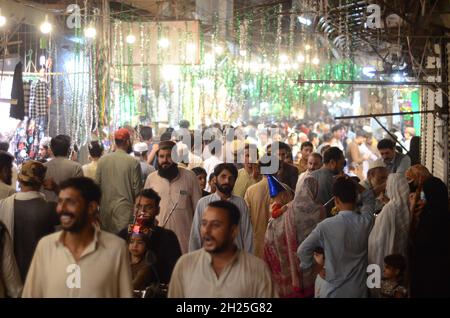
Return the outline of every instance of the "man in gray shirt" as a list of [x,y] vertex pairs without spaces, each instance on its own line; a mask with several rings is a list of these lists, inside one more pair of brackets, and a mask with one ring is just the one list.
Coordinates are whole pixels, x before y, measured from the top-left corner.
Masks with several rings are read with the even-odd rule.
[[311,172],[311,176],[317,180],[319,187],[318,192],[317,201],[322,204],[327,204],[326,207],[327,215],[330,216],[331,209],[333,208],[333,202],[329,200],[333,199],[333,184],[336,176],[342,173],[343,169],[345,165],[345,159],[343,153],[338,147],[332,147],[325,151],[323,159],[324,164],[322,168],[318,170]]
[[385,164],[390,173],[400,173],[405,174],[407,169],[411,166],[411,161],[410,156],[399,153],[395,151],[395,144],[393,140],[387,139],[383,139],[378,143],[377,147],[379,151],[382,158],[377,160],[377,162],[381,162]]
[[[322,247],[324,251],[326,278],[320,290],[320,298],[341,298],[345,297],[360,298],[367,297],[368,288],[366,283],[367,277],[368,238],[374,222],[374,218],[370,208],[364,209],[360,213],[355,211],[357,196],[357,184],[348,178],[342,177],[337,179],[333,186],[333,191],[336,206],[339,210],[339,214],[320,222],[298,248],[297,253],[302,271],[310,271],[314,263],[313,259],[314,251],[317,247]],[[374,195],[370,190],[366,193]]]
[[195,212],[191,230],[189,244],[189,252],[197,250],[202,247],[201,235],[201,224],[202,216],[209,203],[216,201],[225,200],[235,204],[239,209],[240,213],[239,230],[235,242],[238,248],[249,253],[253,253],[253,231],[247,204],[243,198],[231,194],[236,181],[238,173],[237,167],[230,163],[221,163],[214,169],[215,181],[217,189],[215,193],[202,198],[198,202]]

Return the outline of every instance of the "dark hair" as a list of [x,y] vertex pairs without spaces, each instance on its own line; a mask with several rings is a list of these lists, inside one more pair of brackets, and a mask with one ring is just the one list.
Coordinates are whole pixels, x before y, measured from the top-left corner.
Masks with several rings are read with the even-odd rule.
[[3,151],[8,152],[9,148],[9,146],[10,146],[8,142],[0,142],[0,151]]
[[214,174],[215,176],[219,176],[222,171],[226,170],[230,172],[236,180],[238,176],[238,171],[235,165],[231,163],[220,163],[222,164],[218,164],[214,169]]
[[92,158],[99,158],[102,156],[103,152],[103,148],[102,144],[98,141],[92,141],[89,145],[88,150],[89,148],[89,153]]
[[128,140],[115,139],[115,144],[120,147],[124,146],[127,142],[129,140],[127,139]]
[[211,182],[215,175],[213,171],[209,176],[208,183]]
[[332,134],[333,133],[344,128],[341,124],[339,124],[334,126],[333,126],[331,130]]
[[190,122],[187,120],[181,120],[179,123],[180,128],[182,128],[189,129],[190,125]]
[[222,200],[218,200],[220,201],[214,201],[208,204],[208,207],[216,208],[220,209],[225,210],[228,212],[228,216],[231,225],[238,225],[240,220],[240,211],[238,207],[234,204],[228,201]]
[[345,177],[341,177],[337,178],[333,185],[333,195],[337,198],[338,198],[344,203],[355,203],[357,199],[357,188],[355,182]]
[[301,149],[302,151],[305,147],[309,147],[314,148],[313,144],[311,142],[307,141],[301,144]]
[[335,147],[331,147],[325,151],[323,155],[323,160],[325,164],[327,164],[331,162],[331,160],[333,160],[337,162],[339,160],[343,157],[343,153],[339,148]]
[[140,133],[142,140],[147,141],[153,138],[153,132],[151,127],[147,126],[140,126]]
[[331,141],[333,137],[331,133],[325,133],[325,135],[324,133],[322,137],[323,141],[323,142],[327,142]]
[[323,162],[323,158],[321,154],[314,152],[316,153],[312,153],[308,156],[312,156],[319,159],[322,163]]
[[71,139],[69,136],[65,135],[58,135],[50,140],[50,147],[55,157],[67,157],[69,154],[70,147],[71,143]]
[[395,148],[395,142],[390,139],[383,139],[378,143],[377,148],[379,150],[386,149],[390,149],[394,150]]
[[5,167],[10,169],[14,158],[12,155],[5,151],[0,150],[0,170],[4,169]]
[[74,178],[70,178],[60,183],[60,191],[69,188],[73,188],[77,190],[81,195],[86,202],[86,203],[95,202],[100,203],[101,197],[101,190],[99,186],[92,179],[85,177],[78,177]]
[[275,145],[278,145],[278,149],[280,150],[284,150],[288,151],[291,150],[291,147],[287,144],[283,142],[273,142],[270,146],[271,150]]
[[308,137],[309,140],[311,141],[318,137],[318,134],[313,132],[309,132]]
[[207,175],[207,173],[205,169],[201,167],[195,167],[190,170],[194,172],[196,176],[203,175],[201,174]]
[[149,189],[145,189],[141,191],[138,195],[138,197],[141,196],[145,197],[145,198],[154,200],[157,206],[159,206],[161,199],[161,198],[158,193],[154,190],[150,188]]
[[163,133],[160,138],[160,141],[170,141],[172,137],[172,132],[167,131]]
[[367,138],[367,134],[364,130],[358,129],[355,133],[356,137],[362,137]]
[[314,250],[313,252],[318,254],[322,254],[323,256],[324,252],[324,248],[320,246],[317,246]]
[[389,266],[399,270],[400,272],[400,274],[398,274],[402,277],[404,272],[406,269],[406,261],[404,257],[402,255],[398,254],[393,254],[389,255],[384,258],[384,263]]
[[244,149],[244,150],[248,150],[251,155],[251,150],[256,150],[256,160],[259,160],[259,152],[258,147],[254,144],[246,143]]

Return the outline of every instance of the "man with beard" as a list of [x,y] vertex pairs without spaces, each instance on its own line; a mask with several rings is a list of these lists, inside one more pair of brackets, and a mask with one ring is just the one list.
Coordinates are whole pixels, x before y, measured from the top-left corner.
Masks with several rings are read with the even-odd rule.
[[168,284],[174,267],[181,254],[180,246],[177,237],[173,231],[162,228],[156,224],[156,217],[160,211],[159,203],[160,205],[161,197],[152,189],[143,189],[136,199],[135,208],[135,222],[130,226],[122,230],[119,234],[120,237],[126,240],[131,232],[135,231],[140,232],[145,228],[144,232],[149,231],[145,234],[148,239],[149,243],[147,254],[145,258],[145,263],[154,267],[158,277],[153,277],[154,282],[159,282],[163,284]]
[[203,243],[203,248],[185,255],[180,258],[175,267],[169,287],[168,298],[269,298],[277,296],[267,265],[260,259],[238,248],[235,243],[240,231],[239,224],[242,219],[240,215],[239,208],[229,201],[220,200],[209,203],[201,217],[201,236]]
[[96,174],[96,181],[100,186],[103,194],[100,209],[100,217],[102,229],[116,234],[122,229],[132,222],[134,201],[142,187],[141,168],[139,162],[129,155],[132,151],[132,144],[130,134],[127,129],[122,128],[115,132],[114,136],[116,147],[116,151],[101,157],[98,163]]
[[29,270],[22,297],[29,298],[108,298],[131,297],[132,293],[131,274],[127,248],[123,240],[112,234],[100,230],[95,223],[101,196],[101,190],[92,179],[82,177],[69,179],[61,184],[57,209],[61,224],[62,231],[46,236],[39,242]]
[[333,197],[333,186],[336,176],[342,174],[345,166],[345,159],[343,153],[338,147],[332,147],[325,151],[323,160],[324,164],[322,168],[318,170],[312,172],[310,175],[317,180],[319,188],[318,191],[317,201],[322,204],[327,204],[325,208],[329,217],[331,215],[331,211],[334,206],[333,201],[329,202]]
[[196,208],[189,241],[189,251],[191,252],[200,249],[202,245],[201,238],[201,228],[202,216],[208,206],[211,202],[223,200],[228,201],[237,206],[240,212],[240,218],[238,231],[235,242],[238,248],[249,253],[253,253],[253,233],[248,206],[243,198],[233,195],[232,192],[238,175],[238,171],[234,164],[228,163],[222,163],[215,167],[214,172],[215,184],[217,189],[216,192],[208,196],[202,198],[198,203]]
[[151,188],[157,192],[161,197],[161,213],[156,218],[161,227],[171,230],[176,234],[181,247],[182,254],[188,251],[189,238],[195,206],[197,205],[198,200],[203,196],[195,174],[191,171],[178,166],[172,159],[172,153],[175,143],[171,141],[164,141],[159,144],[159,148],[157,153],[158,167],[158,171],[154,172],[148,176],[144,188],[146,189]]

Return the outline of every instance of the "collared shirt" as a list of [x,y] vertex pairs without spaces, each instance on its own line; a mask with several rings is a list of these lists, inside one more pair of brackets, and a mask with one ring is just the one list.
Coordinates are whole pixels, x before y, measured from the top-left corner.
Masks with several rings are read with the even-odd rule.
[[95,180],[96,172],[98,164],[98,161],[93,161],[88,164],[83,165],[82,168],[83,174],[84,176],[92,179]]
[[261,181],[247,189],[244,198],[249,208],[250,216],[253,232],[253,237],[254,255],[255,255],[261,258],[263,257],[265,235],[271,213],[270,212],[270,202],[269,187],[266,176]]
[[[239,249],[244,250],[250,253],[253,253],[253,234],[251,222],[247,205],[243,198],[232,195],[227,201],[228,201],[234,204],[238,207],[241,214],[239,224],[239,232],[235,240],[235,242]],[[201,232],[201,226],[202,216],[209,203],[222,200],[216,192],[199,200],[196,208],[191,230],[189,242],[189,251],[191,252],[199,249],[202,247]]]
[[396,152],[395,155],[394,159],[390,161],[386,161],[382,159],[383,158],[377,160],[377,162],[383,162],[390,173],[401,173],[404,175],[408,169],[411,165],[411,160],[409,156],[407,155],[401,154]]
[[[55,183],[59,185],[61,182],[73,177],[82,177],[83,173],[81,164],[70,160],[63,157],[57,157],[43,164],[47,167],[45,179],[52,178]],[[56,202],[58,201],[58,197],[55,192],[46,190],[41,191],[45,194],[47,201]]]
[[243,198],[247,189],[251,186],[257,183],[259,180],[254,179],[251,174],[249,174],[245,168],[239,169],[238,176],[232,194]]
[[15,191],[11,186],[6,184],[2,181],[0,179],[0,200],[4,199],[14,194],[15,192]]
[[144,189],[151,188],[157,192],[161,198],[160,207],[160,213],[157,217],[160,226],[173,231],[177,236],[181,249],[182,253],[188,253],[189,237],[194,214],[195,207],[202,196],[202,192],[199,185],[197,178],[193,172],[178,166],[179,173],[177,177],[170,182],[166,179],[160,176],[157,171],[150,174],[145,184]]
[[46,236],[39,242],[28,273],[22,297],[27,298],[128,298],[132,297],[131,267],[130,267],[128,251],[125,241],[112,234],[96,229],[93,241],[86,247],[78,262],[74,258],[71,252],[63,243],[65,233],[62,231]]
[[243,251],[238,250],[233,258],[230,262],[222,271],[218,278],[212,266],[212,258],[210,254],[203,249],[185,255],[180,258],[175,267],[169,287],[168,298],[272,298],[277,296],[267,265],[260,259]]
[[100,209],[100,216],[102,225],[102,229],[113,233],[117,233],[131,222],[133,217],[134,203],[136,197],[141,190],[142,186],[141,169],[139,162],[124,151],[119,149],[112,153],[108,154],[102,157],[98,162],[96,174],[96,182],[100,185],[102,192],[102,197]]
[[[333,192],[334,176],[333,172],[326,168],[327,167],[322,167],[321,169],[311,172],[310,176],[316,179],[319,185],[318,190],[317,201],[322,204],[328,203],[333,196]],[[332,202],[326,206],[327,215],[330,215],[330,212],[334,205],[334,203]]]
[[367,297],[367,289],[366,282],[367,276],[368,238],[374,222],[373,214],[365,210],[360,213],[350,211],[340,211],[338,215],[324,220],[316,226],[316,227],[299,247],[297,253],[300,260],[301,268],[305,270],[309,269],[313,264],[313,255],[315,248],[320,247],[324,248],[326,275],[326,281],[322,286],[320,292],[320,298],[345,297]]

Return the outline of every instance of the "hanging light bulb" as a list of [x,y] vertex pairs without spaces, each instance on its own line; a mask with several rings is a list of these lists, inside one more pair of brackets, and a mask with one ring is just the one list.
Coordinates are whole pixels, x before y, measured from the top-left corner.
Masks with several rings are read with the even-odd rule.
[[289,57],[287,55],[283,54],[279,57],[280,62],[285,63],[289,60]]
[[307,44],[305,46],[305,50],[307,51],[311,49],[311,45]]
[[314,57],[312,60],[312,62],[314,65],[318,65],[320,62],[319,58],[318,57]]
[[85,37],[88,38],[92,39],[96,37],[96,31],[95,27],[91,24],[90,24],[85,28],[84,33]]
[[52,30],[52,26],[48,21],[48,15],[45,16],[45,21],[41,24],[40,29],[40,30],[43,34],[47,34],[51,32]]
[[41,55],[39,61],[39,65],[41,66],[45,66],[46,62],[46,59],[44,55]]
[[166,38],[161,38],[158,42],[158,46],[161,48],[166,49],[170,46],[170,41]]
[[216,46],[214,50],[216,54],[221,55],[224,51],[223,47],[221,46]]
[[186,50],[191,53],[195,53],[197,49],[197,46],[193,43],[188,43],[186,47]]
[[245,57],[247,55],[247,51],[245,50],[240,50],[239,52],[240,56]]
[[303,63],[305,61],[305,57],[304,55],[300,53],[297,57],[297,61],[300,63]]
[[129,44],[134,44],[136,42],[136,38],[133,34],[129,34],[126,38],[126,42]]
[[2,15],[1,10],[0,8],[0,28],[4,26],[6,23],[6,18]]

